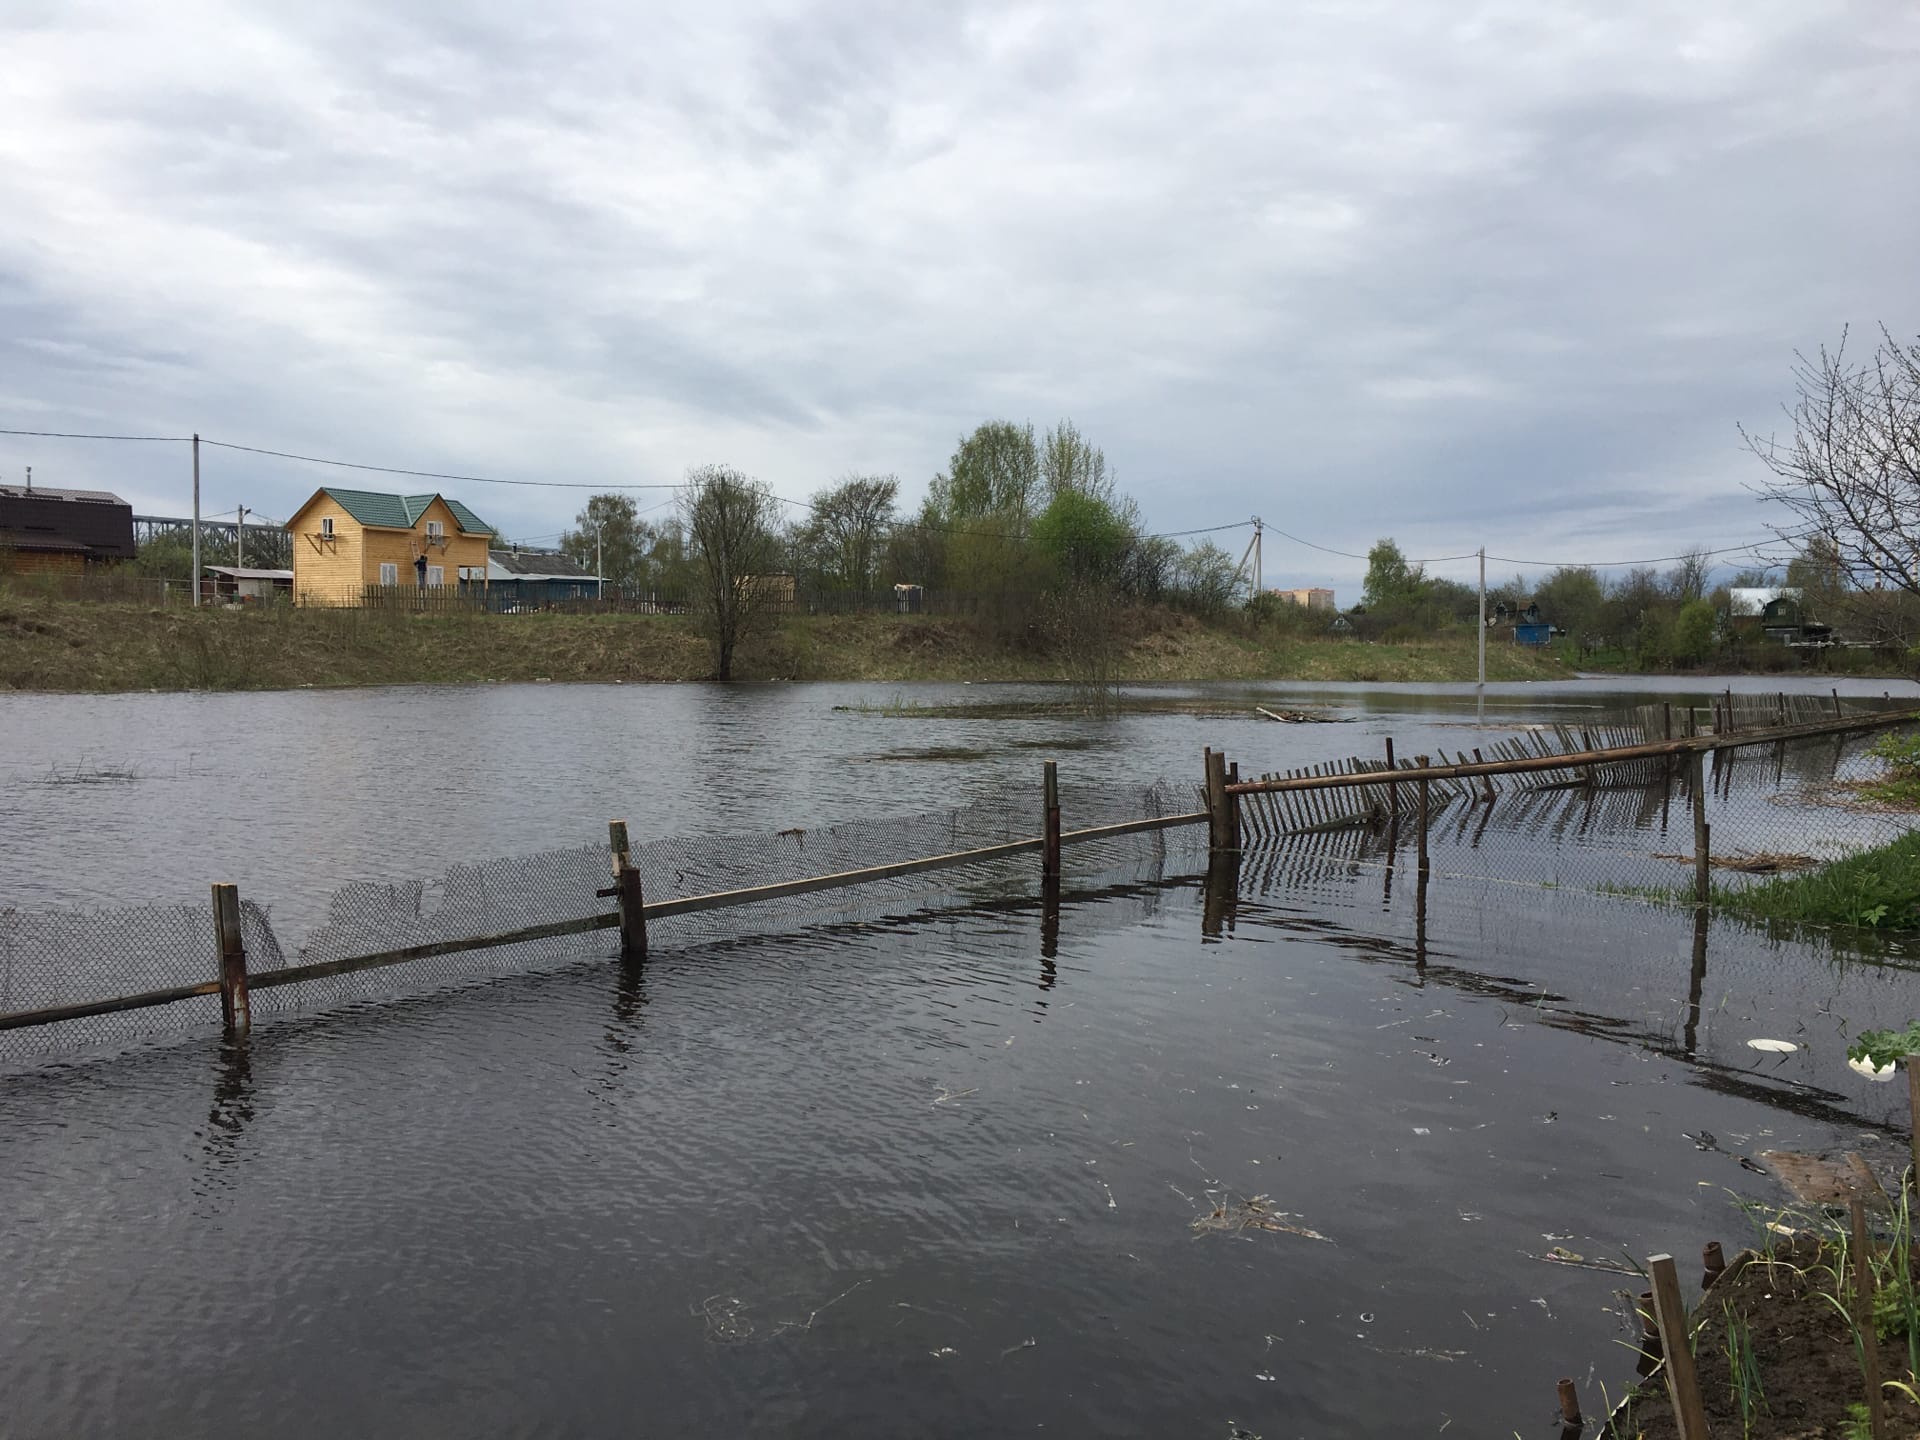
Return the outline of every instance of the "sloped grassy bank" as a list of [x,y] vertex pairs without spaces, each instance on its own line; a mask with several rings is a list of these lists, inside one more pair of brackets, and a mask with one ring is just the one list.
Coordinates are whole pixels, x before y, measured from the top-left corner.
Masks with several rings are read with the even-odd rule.
[[[676,681],[708,678],[713,663],[701,635],[686,617],[621,615],[390,615],[352,610],[181,608],[67,602],[0,590],[0,689],[47,691],[218,690],[493,681]],[[793,617],[743,647],[735,671],[740,680],[1072,680],[1072,658],[1039,631],[933,617],[869,616]],[[1397,644],[1296,636],[1238,620],[1209,625],[1185,614],[1144,609],[1119,616],[1111,677],[1136,681],[1301,679],[1443,681],[1473,678],[1472,636]],[[1489,674],[1496,679],[1562,678],[1570,673],[1561,660],[1505,647],[1489,656]]]

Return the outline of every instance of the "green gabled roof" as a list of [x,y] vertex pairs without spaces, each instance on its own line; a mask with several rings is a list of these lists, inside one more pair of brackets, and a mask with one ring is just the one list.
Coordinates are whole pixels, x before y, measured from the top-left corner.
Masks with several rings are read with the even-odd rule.
[[379,492],[322,487],[325,492],[362,525],[396,529],[411,529],[435,498],[441,498],[453,514],[460,531],[471,534],[493,534],[492,529],[462,503],[432,493],[405,496]]

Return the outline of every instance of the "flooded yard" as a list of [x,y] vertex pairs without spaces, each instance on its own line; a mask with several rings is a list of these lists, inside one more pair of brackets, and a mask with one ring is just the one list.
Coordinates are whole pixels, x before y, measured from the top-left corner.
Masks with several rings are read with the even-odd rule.
[[[289,1435],[747,1431],[814,1435],[1006,1432],[1292,1436],[1545,1430],[1558,1375],[1576,1376],[1590,1415],[1632,1380],[1624,1261],[1752,1238],[1732,1196],[1778,1193],[1747,1161],[1760,1150],[1901,1150],[1904,1097],[1846,1070],[1846,1038],[1920,1010],[1914,959],[1895,945],[1867,952],[1591,889],[1596,875],[1644,889],[1690,841],[1685,816],[1633,815],[1636,844],[1550,797],[1496,820],[1502,863],[1470,823],[1437,835],[1432,882],[1417,886],[1406,851],[1297,845],[1251,851],[1224,886],[1191,831],[1080,874],[1056,917],[976,885],[898,914],[862,913],[786,933],[690,937],[628,970],[603,953],[478,986],[262,1023],[245,1046],[202,1035],[0,1069],[0,1359],[10,1385],[0,1432],[171,1436],[265,1426]],[[503,688],[231,696],[1,697],[0,870],[11,907],[204,902],[209,880],[235,880],[297,936],[345,882],[430,877],[451,863],[602,840],[611,817],[645,837],[773,830],[947,806],[1031,783],[1050,754],[1073,784],[1197,783],[1205,744],[1266,771],[1375,751],[1389,734],[1404,755],[1672,694],[1569,684],[1490,692],[1480,730],[1471,688],[1186,687],[1101,721],[1022,707],[1055,698],[1031,687]],[[1810,848],[1846,835],[1770,797],[1822,777],[1819,763],[1732,776],[1715,816],[1781,811]],[[1275,725],[1253,706],[1323,710],[1351,724]]]

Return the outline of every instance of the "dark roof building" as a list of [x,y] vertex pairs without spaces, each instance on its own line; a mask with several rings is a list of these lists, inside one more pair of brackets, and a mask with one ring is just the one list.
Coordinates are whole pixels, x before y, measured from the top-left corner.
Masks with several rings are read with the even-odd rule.
[[93,564],[130,560],[135,556],[131,505],[116,495],[102,491],[0,486],[0,550],[8,551],[15,569],[77,570]]

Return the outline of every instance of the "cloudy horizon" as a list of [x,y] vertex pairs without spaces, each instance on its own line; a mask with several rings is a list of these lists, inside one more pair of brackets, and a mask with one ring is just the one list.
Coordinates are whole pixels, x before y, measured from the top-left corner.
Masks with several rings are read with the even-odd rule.
[[[1158,532],[1262,518],[1305,540],[1356,553],[1389,534],[1409,553],[1606,562],[1746,543],[1783,521],[1746,489],[1761,478],[1735,427],[1777,427],[1795,353],[1877,328],[1918,333],[1920,7],[1883,0],[1838,3],[1566,4],[1221,6],[723,4],[643,15],[618,5],[427,4],[402,15],[354,0],[299,13],[191,0],[165,9],[16,2],[0,21],[9,60],[10,120],[0,140],[0,428],[184,435],[389,466],[595,486],[671,484],[699,463],[730,462],[798,499],[849,471],[896,472],[914,503],[964,432],[985,419],[1078,423]],[[557,536],[590,491],[403,481],[215,449],[204,454],[204,510],[287,516],[318,485],[447,490],[517,540]],[[0,436],[0,481],[114,489],[144,513],[187,513],[186,448]],[[1360,563],[1298,546],[1267,532],[1268,584],[1330,584],[1356,599]]]

